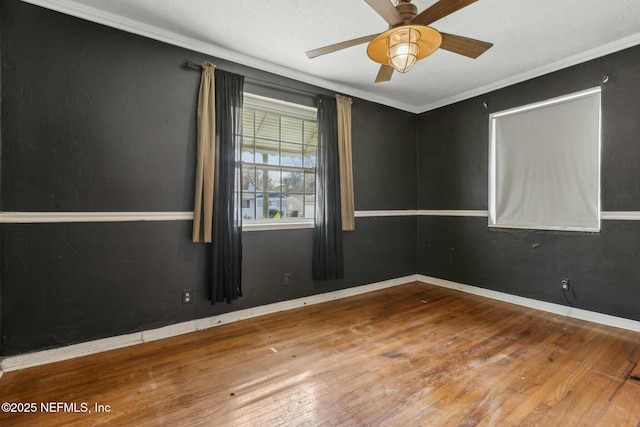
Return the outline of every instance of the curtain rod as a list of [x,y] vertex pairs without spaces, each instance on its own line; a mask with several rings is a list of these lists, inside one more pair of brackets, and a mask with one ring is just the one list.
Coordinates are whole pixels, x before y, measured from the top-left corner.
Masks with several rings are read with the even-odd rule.
[[[254,83],[268,87],[279,89],[294,93],[298,93],[304,95],[311,95],[315,97],[317,93],[300,89],[296,89],[283,85],[249,77],[245,77],[245,80],[250,83]],[[186,68],[201,70],[202,66],[189,60],[184,60],[183,66]]]

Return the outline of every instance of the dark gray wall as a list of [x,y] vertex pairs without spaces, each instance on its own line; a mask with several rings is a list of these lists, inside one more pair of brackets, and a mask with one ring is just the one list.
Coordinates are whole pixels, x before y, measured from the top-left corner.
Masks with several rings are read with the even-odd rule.
[[[488,118],[491,113],[602,85],[603,75],[610,78],[602,87],[602,210],[607,211],[640,210],[640,169],[637,163],[640,156],[640,119],[640,46],[611,55],[420,115],[417,122],[418,136],[418,209],[459,209],[486,210],[488,185]],[[640,320],[640,224],[636,221],[603,221],[601,233],[587,233],[492,229],[487,228],[487,218],[455,218],[421,217],[418,222],[418,273],[560,304],[567,304],[560,287],[560,278],[570,278],[575,293],[571,298],[575,307],[633,319]]]
[[[185,58],[194,61],[213,60],[222,68],[249,77],[248,90],[292,101],[307,102],[309,98],[298,91],[327,92],[301,83],[74,18],[14,0],[4,0],[1,12],[1,132],[2,144],[0,206],[3,211],[188,211],[192,209],[195,155],[196,107],[199,72],[181,68]],[[11,355],[159,327],[183,321],[413,274],[416,270],[416,219],[412,217],[357,218],[355,232],[344,234],[346,279],[332,282],[314,282],[311,278],[312,231],[306,230],[244,232],[243,297],[233,303],[211,305],[207,297],[209,246],[191,243],[191,221],[39,224],[1,224],[0,319],[1,336],[0,355]],[[416,209],[415,115],[356,99],[353,108],[353,152],[356,210]],[[195,299],[192,305],[181,305],[181,289],[194,288]],[[390,121],[404,123],[406,133],[398,135]],[[282,273],[290,273],[290,285],[283,286]]]
[[[570,277],[575,290],[574,306],[638,320],[640,229],[638,222],[604,221],[600,234],[488,229],[486,218],[377,217],[357,219],[355,232],[344,234],[346,279],[332,282],[314,282],[311,277],[312,230],[244,232],[244,297],[230,304],[211,305],[207,298],[208,246],[190,243],[190,221],[63,224],[0,224],[1,269],[0,274],[0,355],[11,355],[158,327],[183,321],[412,274],[418,273],[567,305],[560,289],[559,278]],[[195,112],[199,73],[181,68],[184,58],[197,62],[213,58],[12,0],[0,2],[1,122],[0,208],[4,211],[183,211],[192,210],[195,151]],[[599,85],[604,74],[610,77],[603,89],[603,156],[602,197],[604,210],[640,210],[639,122],[640,100],[640,48],[634,48],[418,116],[357,99],[353,106],[353,142],[355,201],[357,210],[414,209],[487,209],[488,114],[494,112]],[[328,93],[322,89],[217,59],[219,67],[248,76],[247,90],[291,101],[309,103],[304,91]],[[194,288],[194,304],[180,304],[181,289]],[[282,285],[282,273],[291,273],[289,286]]]
[[[1,83],[2,75],[1,68],[2,70],[3,49],[1,48],[3,45],[3,35],[0,27],[0,127],[2,120],[2,112],[3,108],[1,100],[2,100],[2,85]],[[3,312],[2,307],[3,295],[2,274],[0,274],[0,349],[2,345],[3,328],[2,324]],[[0,254],[3,254],[0,258],[0,263],[4,265],[4,252],[5,254],[4,245],[4,240],[0,229]],[[0,130],[0,164],[1,166],[2,152],[2,133]],[[4,15],[3,10],[4,7],[2,2],[0,2],[0,23],[3,15]],[[0,174],[0,189],[1,187],[1,172]],[[0,204],[0,212],[2,209],[1,202]]]

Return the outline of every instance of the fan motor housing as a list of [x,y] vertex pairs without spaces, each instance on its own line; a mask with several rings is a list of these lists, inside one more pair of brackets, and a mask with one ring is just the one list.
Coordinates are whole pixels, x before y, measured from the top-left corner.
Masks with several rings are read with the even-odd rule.
[[413,4],[408,1],[401,1],[397,4],[396,9],[401,16],[404,20],[404,24],[407,24],[417,15],[417,7]]

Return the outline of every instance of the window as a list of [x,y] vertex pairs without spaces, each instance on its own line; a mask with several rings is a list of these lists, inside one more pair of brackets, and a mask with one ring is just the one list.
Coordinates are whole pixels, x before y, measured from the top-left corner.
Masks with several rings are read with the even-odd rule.
[[313,222],[315,209],[315,180],[317,152],[317,138],[316,109],[253,95],[245,94],[243,116],[242,173],[242,216],[245,224],[258,223]]
[[600,152],[601,136],[600,87],[542,102],[492,114],[490,118],[489,195],[489,226],[500,227],[560,230],[567,231],[600,231]]

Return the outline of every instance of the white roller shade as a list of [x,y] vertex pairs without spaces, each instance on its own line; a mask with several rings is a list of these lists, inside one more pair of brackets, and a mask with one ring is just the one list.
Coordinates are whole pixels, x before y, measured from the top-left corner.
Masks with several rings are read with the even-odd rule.
[[596,88],[547,101],[492,114],[490,118],[489,226],[501,227],[563,230],[574,231],[600,231],[600,143],[601,137],[600,88]]

